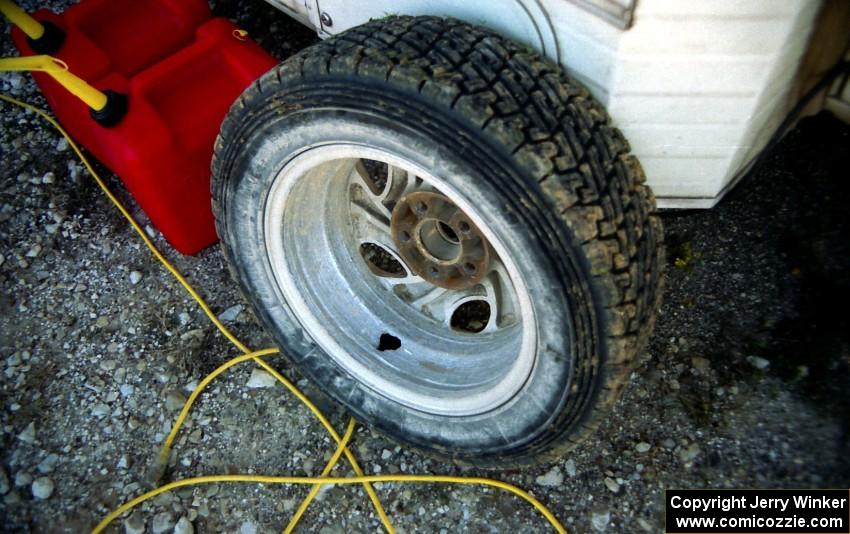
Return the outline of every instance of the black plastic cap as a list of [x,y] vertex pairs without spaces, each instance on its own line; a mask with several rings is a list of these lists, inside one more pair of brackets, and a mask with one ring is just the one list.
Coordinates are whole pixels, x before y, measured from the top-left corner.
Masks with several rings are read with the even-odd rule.
[[59,51],[64,43],[65,37],[65,32],[58,26],[48,21],[40,21],[44,29],[43,35],[37,39],[27,38],[28,43],[32,50],[39,54],[52,55]]
[[128,109],[128,99],[126,95],[110,90],[103,91],[107,98],[107,104],[100,110],[91,109],[90,112],[91,117],[102,126],[109,127],[116,125],[123,119]]

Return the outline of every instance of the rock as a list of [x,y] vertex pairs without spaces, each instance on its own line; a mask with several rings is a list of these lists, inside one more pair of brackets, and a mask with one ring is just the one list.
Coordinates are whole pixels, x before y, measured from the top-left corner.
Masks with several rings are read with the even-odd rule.
[[7,474],[4,468],[0,465],[0,494],[4,495],[10,491],[10,482]]
[[620,484],[613,479],[609,477],[605,477],[604,482],[606,486],[610,491],[614,493],[618,493],[620,489]]
[[32,476],[28,473],[24,471],[20,471],[15,475],[14,482],[15,487],[23,487],[27,486],[31,484],[33,480]]
[[102,403],[98,403],[93,407],[91,412],[93,417],[102,418],[106,416],[110,413],[110,409],[108,405]]
[[653,526],[650,522],[643,518],[639,517],[638,519],[637,517],[637,522],[640,528],[645,531],[648,532],[652,532],[655,530]]
[[651,448],[650,444],[646,442],[640,442],[635,446],[635,450],[639,453],[644,453],[648,452]]
[[255,368],[254,368],[246,385],[249,388],[261,388],[274,387],[277,381],[275,378],[264,370]]
[[392,452],[386,449],[383,449],[381,455],[381,459],[383,460],[387,460],[391,458],[392,454]]
[[228,308],[218,316],[219,320],[225,323],[229,323],[235,321],[243,309],[243,305],[235,305]]
[[662,443],[663,446],[667,449],[674,449],[676,445],[676,444],[674,440],[670,438],[666,438]]
[[34,497],[38,499],[45,500],[51,496],[54,490],[54,483],[49,477],[41,477],[33,481],[31,489]]
[[25,256],[29,258],[34,258],[39,256],[42,250],[42,249],[41,245],[37,244],[35,244],[26,252]]
[[102,360],[99,365],[101,369],[105,370],[106,371],[111,371],[115,369],[117,365],[117,361],[110,359],[105,359],[107,360]]
[[194,529],[193,525],[186,516],[181,516],[174,528],[174,534],[194,534]]
[[185,404],[187,400],[185,396],[179,391],[175,389],[171,389],[166,393],[165,400],[165,407],[170,411],[178,411],[182,409]]
[[754,367],[760,370],[764,370],[770,366],[770,361],[766,359],[756,356],[749,356],[747,359],[750,364]]
[[316,495],[316,501],[323,501],[328,492],[329,492],[336,486],[333,484],[327,484],[322,486],[321,486],[319,490]]
[[13,94],[18,94],[18,90],[20,90],[24,83],[22,75],[14,73],[10,75],[9,74],[7,80],[9,81],[10,85],[13,90]]
[[686,463],[694,460],[700,455],[701,451],[699,445],[695,442],[690,444],[687,448],[681,448],[678,454],[681,460]]
[[26,443],[34,443],[36,439],[36,434],[35,429],[34,422],[32,422],[16,437],[20,440]]
[[142,278],[142,274],[138,271],[131,271],[129,275],[129,279],[130,283],[134,285],[140,282]]
[[257,525],[251,521],[244,521],[241,525],[239,530],[240,534],[257,534]]
[[119,387],[119,389],[121,396],[126,398],[131,396],[133,394],[134,390],[134,386],[128,384],[124,384]]
[[116,383],[123,383],[126,376],[127,369],[124,367],[118,367],[115,371],[113,375],[113,379],[114,379]]
[[152,532],[155,534],[163,534],[172,530],[174,526],[173,516],[168,512],[160,512],[153,517],[152,526]]
[[56,150],[60,152],[63,152],[67,150],[69,146],[67,139],[63,136],[64,137],[60,138],[56,145]]
[[604,512],[598,512],[592,513],[591,518],[591,525],[594,530],[601,531],[605,532],[610,521],[610,512],[606,511]]
[[560,486],[563,482],[563,475],[560,470],[559,466],[555,466],[542,476],[538,476],[535,481],[538,485],[550,487]]
[[55,453],[51,453],[46,457],[38,464],[37,469],[40,473],[45,474],[52,472],[59,460],[59,456]]
[[125,534],[145,534],[145,519],[142,513],[138,512],[133,512],[124,523],[124,530]]
[[693,357],[691,360],[693,366],[699,373],[704,373],[710,369],[710,360],[700,357]]
[[567,473],[571,478],[573,478],[577,475],[576,465],[573,459],[568,459],[565,464],[564,466]]
[[[55,173],[51,172],[46,172],[43,176],[41,180],[43,184],[51,184],[55,182]],[[66,145],[67,147],[67,143],[66,141]],[[64,137],[63,140],[64,142]]]

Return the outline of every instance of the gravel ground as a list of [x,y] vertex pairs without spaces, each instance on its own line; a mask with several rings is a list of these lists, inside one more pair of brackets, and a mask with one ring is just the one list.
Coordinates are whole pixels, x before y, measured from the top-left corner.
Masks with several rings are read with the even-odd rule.
[[[667,213],[665,220],[671,263],[658,329],[615,410],[597,434],[559,462],[534,469],[497,473],[498,477],[531,490],[574,532],[658,532],[664,487],[847,487],[850,483],[848,436],[850,345],[846,308],[850,260],[847,214],[850,129],[826,116],[803,121],[722,205],[710,211]],[[210,325],[175,281],[157,264],[85,172],[63,140],[35,116],[4,104],[0,116],[0,459],[0,518],[6,531],[79,532],[90,528],[111,509],[146,489],[145,475],[187,394],[206,373],[236,353]],[[171,479],[214,473],[317,474],[332,448],[328,437],[305,409],[278,385],[268,385],[245,364],[217,380],[201,398],[179,437],[167,477]],[[113,527],[114,532],[277,532],[308,490],[246,484],[188,488],[156,498]],[[482,488],[385,484],[378,492],[400,532],[545,532],[548,526],[531,508],[502,492]],[[217,245],[192,258],[168,254],[245,342],[256,348],[271,345],[229,278]],[[303,520],[302,532],[379,531],[380,524],[359,488],[332,487],[322,493]],[[217,2],[217,12],[236,19],[281,58],[315,40],[310,32],[260,2]],[[352,443],[367,473],[490,474],[453,467],[408,451],[361,427]],[[28,75],[0,76],[1,92],[44,106]],[[346,416],[277,358],[272,362],[321,403],[341,430]],[[2,55],[13,55],[6,29],[2,42]],[[114,177],[105,173],[124,201],[131,202]],[[150,229],[160,247],[169,250],[162,238]],[[351,474],[345,465],[336,474]]]

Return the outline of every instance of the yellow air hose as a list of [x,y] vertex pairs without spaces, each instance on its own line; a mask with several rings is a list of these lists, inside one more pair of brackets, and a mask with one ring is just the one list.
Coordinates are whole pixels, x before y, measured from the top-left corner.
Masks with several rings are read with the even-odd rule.
[[[186,279],[163,255],[128,211],[108,188],[77,145],[55,119],[39,108],[0,93],[0,99],[38,114],[54,127],[67,141],[104,193],[129,223],[155,257],[177,280],[191,296],[219,331],[244,354],[228,361],[204,378],[190,395],[163,445],[159,458],[163,466],[167,464],[173,442],[197,397],[214,378],[231,367],[249,360],[255,362],[277,379],[313,413],[338,445],[319,477],[243,475],[221,475],[194,477],[168,483],[133,499],[108,514],[93,530],[94,534],[101,532],[113,521],[140,504],[162,493],[186,486],[209,483],[232,482],[274,484],[297,484],[313,486],[283,532],[293,531],[321,486],[329,484],[341,485],[362,484],[387,532],[396,532],[371,484],[377,482],[424,483],[440,483],[489,486],[507,491],[523,499],[539,511],[557,532],[566,534],[566,530],[548,508],[526,491],[505,482],[488,478],[427,475],[384,475],[366,476],[348,446],[357,422],[350,418],[344,437],[339,435],[321,411],[292,383],[261,358],[280,353],[275,347],[253,352],[246,346],[221,322],[201,296]],[[327,477],[344,454],[357,476],[351,477]],[[0,0],[0,4],[8,4]]]

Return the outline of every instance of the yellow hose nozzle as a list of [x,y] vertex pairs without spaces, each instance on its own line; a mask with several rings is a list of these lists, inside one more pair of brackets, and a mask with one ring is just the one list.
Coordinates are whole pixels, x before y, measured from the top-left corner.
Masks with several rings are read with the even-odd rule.
[[67,64],[61,60],[45,55],[5,58],[0,58],[0,71],[37,71],[47,73],[66,89],[84,102],[93,110],[100,111],[107,105],[107,95],[89,84],[69,71]]
[[0,0],[0,12],[13,24],[19,28],[29,37],[34,40],[40,39],[44,35],[45,30],[43,25],[28,14],[22,9],[10,0]]

